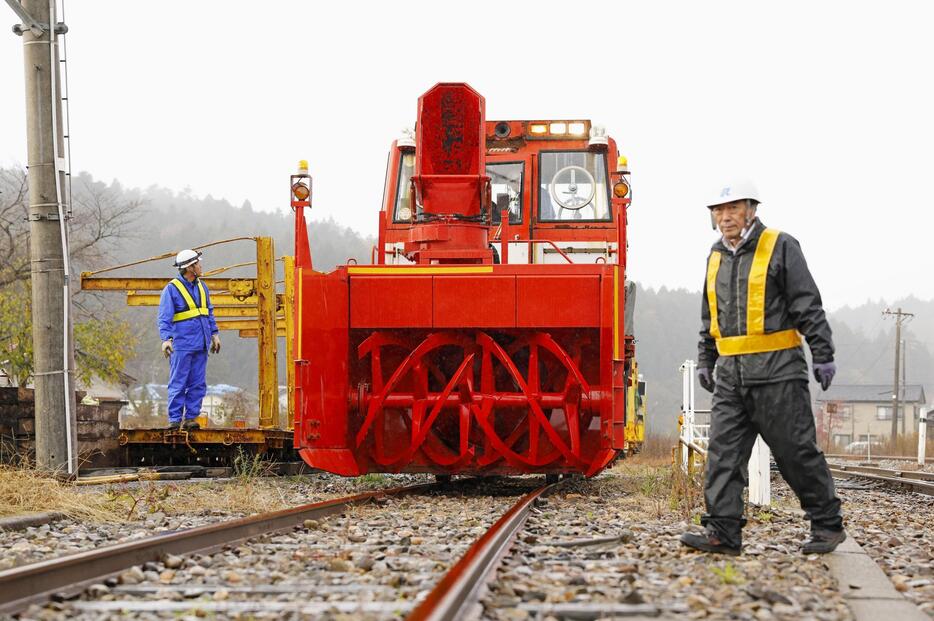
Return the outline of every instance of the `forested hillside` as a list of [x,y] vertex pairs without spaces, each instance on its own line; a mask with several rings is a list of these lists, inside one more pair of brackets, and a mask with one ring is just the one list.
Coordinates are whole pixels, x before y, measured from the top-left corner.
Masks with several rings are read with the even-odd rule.
[[[75,217],[72,222],[74,259],[79,270],[96,270],[218,240],[262,235],[274,237],[277,256],[293,253],[292,214],[254,210],[248,202],[237,207],[224,200],[179,193],[154,186],[144,190],[126,189],[115,183],[107,185],[83,174],[75,179]],[[681,403],[681,378],[678,368],[687,359],[696,358],[701,293],[683,290],[637,288],[634,322],[640,370],[647,382],[650,432],[673,432]],[[881,311],[889,305],[916,314],[903,332],[908,383],[934,382],[934,302],[909,298],[889,303],[879,300],[829,313],[837,347],[838,383],[887,383],[892,381],[894,352],[894,324],[882,319]],[[91,294],[83,291],[74,299],[84,317],[126,319],[137,343],[128,345],[126,372],[140,382],[165,382],[168,374],[167,362],[161,356],[155,322],[156,308],[127,308],[123,293]],[[29,268],[25,225],[14,204],[23,187],[23,171],[0,170],[0,205],[7,237],[0,237],[0,276],[28,281]],[[309,226],[315,268],[327,270],[351,257],[367,263],[374,241],[334,222],[312,220]],[[254,394],[256,390],[257,358],[255,342],[226,332],[221,355],[212,357],[208,372],[208,382],[235,384]],[[205,271],[255,259],[253,246],[245,240],[206,249],[204,257]],[[174,275],[171,258],[110,272],[106,275]],[[698,388],[699,407],[708,407],[708,394]],[[227,274],[246,274],[253,268],[240,268]],[[284,356],[280,356],[280,377],[284,378]],[[8,294],[7,300],[15,305],[18,298]],[[8,283],[0,280],[1,294]]]
[[[140,206],[135,235],[119,243],[113,255],[124,262],[210,241],[243,236],[268,235],[275,238],[277,254],[292,253],[292,218],[287,214],[256,211],[247,203],[239,207],[209,196],[200,198],[155,187],[142,191],[127,191],[115,186],[106,187],[83,176],[84,182],[125,201],[137,201]],[[681,403],[681,377],[678,368],[686,359],[695,359],[699,327],[700,293],[679,289],[646,289],[638,285],[635,318],[637,358],[647,383],[650,430],[660,432],[673,432]],[[894,350],[893,323],[880,319],[885,303],[881,301],[829,313],[837,347],[838,383],[884,383],[892,381]],[[934,365],[930,351],[934,350],[934,302],[909,299],[893,303],[916,313],[916,319],[907,326],[903,336],[909,344],[906,355],[908,383],[934,381]],[[312,221],[309,228],[315,264],[318,269],[329,269],[351,257],[367,262],[373,241],[331,221]],[[223,355],[213,357],[209,369],[209,382],[231,383],[255,392],[256,380],[256,350],[254,341],[242,341],[232,334],[225,334]],[[131,314],[144,337],[129,372],[143,381],[164,381],[166,364],[158,353],[159,342],[154,328],[154,309],[120,309]],[[241,242],[209,249],[205,255],[205,270],[249,260],[250,246]],[[172,273],[170,259],[133,269],[148,273]],[[709,395],[698,388],[698,407],[709,407]],[[812,395],[820,388],[812,382]]]
[[[888,383],[893,381],[894,359],[894,326],[892,320],[882,321],[881,311],[888,306],[899,306],[916,313],[915,320],[903,327],[902,339],[907,342],[905,356],[907,383],[925,383],[925,391],[930,397],[934,382],[934,301],[925,302],[911,298],[891,304],[880,301],[828,313],[834,336],[838,374],[835,380],[837,384]],[[645,290],[640,287],[637,296],[635,319],[635,331],[637,338],[637,360],[648,384],[648,406],[653,431],[674,431],[681,402],[681,377],[677,369],[686,358],[696,359],[696,348],[699,337],[700,293],[683,290]],[[709,395],[698,387],[698,408],[709,407]],[[811,386],[812,396],[818,395],[819,387],[812,381]]]

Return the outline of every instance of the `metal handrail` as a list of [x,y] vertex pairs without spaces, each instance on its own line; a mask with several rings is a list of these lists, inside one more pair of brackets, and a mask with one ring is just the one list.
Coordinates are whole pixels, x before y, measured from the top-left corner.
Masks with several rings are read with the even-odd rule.
[[[90,276],[120,269],[154,261],[172,257],[176,255],[174,252],[164,253],[164,254],[133,262],[105,268],[96,271],[84,272],[81,276]],[[197,250],[236,241],[256,241],[257,237],[237,237],[215,241],[193,247]]]
[[708,455],[707,454],[707,449],[701,447],[693,442],[686,442],[683,438],[679,437],[679,443],[684,446],[704,456]]

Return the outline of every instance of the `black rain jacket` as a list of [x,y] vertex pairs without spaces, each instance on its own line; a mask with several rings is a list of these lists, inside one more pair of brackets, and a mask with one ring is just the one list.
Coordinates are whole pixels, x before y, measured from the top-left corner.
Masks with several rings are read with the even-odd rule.
[[[833,362],[834,350],[831,330],[822,307],[821,296],[807,265],[798,241],[783,231],[778,237],[767,271],[765,298],[765,333],[796,328],[808,343],[815,363]],[[698,368],[717,368],[717,380],[736,386],[758,385],[790,380],[809,380],[805,355],[802,347],[770,352],[720,357],[710,331],[710,312],[705,279],[702,295],[702,328],[699,341]],[[752,223],[753,231],[735,254],[720,240],[713,245],[711,251],[720,251],[722,255],[716,282],[719,327],[722,337],[746,335],[747,284],[758,240],[765,227],[758,218]]]

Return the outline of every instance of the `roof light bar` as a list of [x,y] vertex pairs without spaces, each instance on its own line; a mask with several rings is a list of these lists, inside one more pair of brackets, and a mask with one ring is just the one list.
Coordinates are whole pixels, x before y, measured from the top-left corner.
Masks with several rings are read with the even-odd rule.
[[558,120],[549,120],[547,121],[537,121],[529,123],[527,131],[529,136],[540,138],[587,138],[591,130],[590,121]]

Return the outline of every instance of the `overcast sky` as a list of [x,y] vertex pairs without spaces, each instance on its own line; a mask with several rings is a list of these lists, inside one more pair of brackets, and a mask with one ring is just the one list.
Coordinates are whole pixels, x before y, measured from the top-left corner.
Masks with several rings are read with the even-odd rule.
[[[288,210],[288,177],[299,159],[309,159],[315,186],[314,215],[333,218],[365,234],[375,234],[388,144],[415,119],[417,97],[437,81],[467,81],[486,97],[487,119],[586,118],[605,125],[631,163],[634,202],[630,210],[629,277],[649,286],[700,288],[708,246],[715,240],[704,204],[713,188],[736,174],[756,180],[764,201],[759,212],[765,222],[799,238],[829,308],[910,294],[933,298],[931,184],[934,163],[933,4],[922,2],[540,2],[408,2],[356,3],[177,1],[147,2],[65,0],[74,168],[133,187],[161,186],[226,199],[238,205],[248,198],[256,210]],[[0,166],[26,163],[22,40],[9,32],[16,16],[0,3]]]

